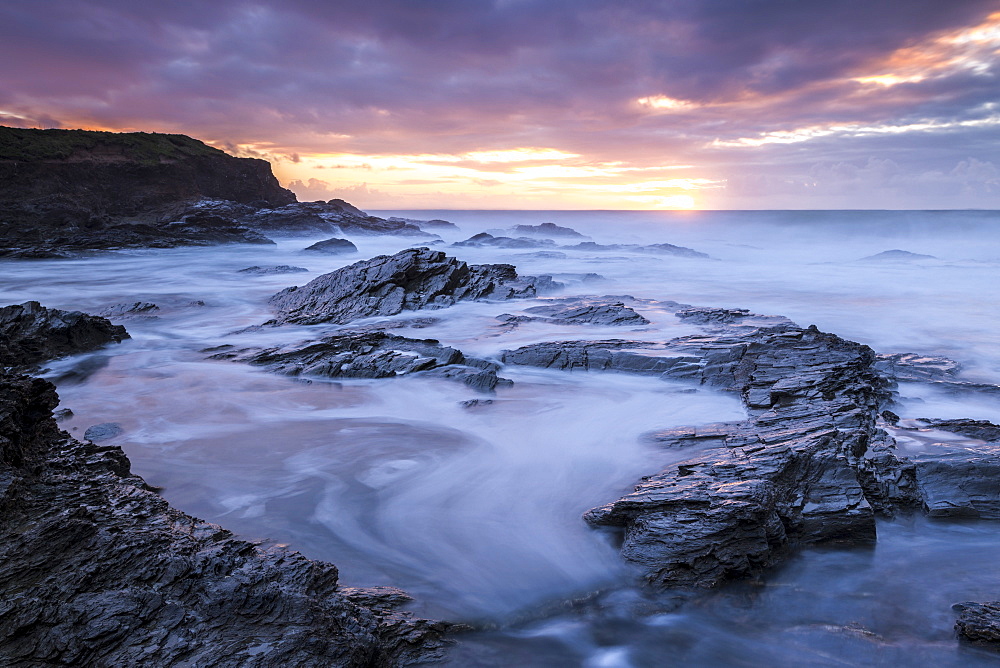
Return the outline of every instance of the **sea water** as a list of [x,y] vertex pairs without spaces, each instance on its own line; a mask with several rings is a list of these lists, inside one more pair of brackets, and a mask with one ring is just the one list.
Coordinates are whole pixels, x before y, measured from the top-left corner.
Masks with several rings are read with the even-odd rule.
[[[276,245],[118,252],[71,260],[0,261],[0,305],[34,299],[49,307],[95,312],[112,304],[147,301],[161,306],[155,317],[124,320],[132,340],[51,364],[48,372],[74,416],[61,424],[79,438],[92,423],[119,422],[126,432],[117,439],[140,474],[176,507],[252,538],[270,539],[338,565],[345,585],[393,584],[412,593],[419,614],[469,623],[479,631],[462,636],[450,655],[453,665],[538,666],[997,665],[998,656],[956,643],[952,602],[1000,598],[1000,524],[943,523],[911,518],[882,523],[874,549],[806,551],[761,578],[684,602],[643,593],[618,555],[612,537],[587,527],[580,514],[623,495],[640,476],[658,471],[678,456],[658,449],[642,435],[666,427],[741,419],[745,414],[735,396],[700,387],[614,373],[571,373],[513,367],[500,371],[515,384],[485,397],[456,382],[419,378],[342,381],[280,377],[242,364],[206,359],[210,347],[280,345],[331,333],[335,325],[252,328],[271,317],[265,302],[272,293],[361,259],[420,244],[419,238],[356,237],[357,256],[326,256],[301,253],[314,239],[281,238]],[[1000,213],[990,212],[634,212],[421,211],[378,213],[423,219],[442,218],[459,225],[434,246],[471,263],[509,262],[523,274],[550,274],[567,286],[558,296],[622,295],[776,314],[870,345],[878,352],[914,352],[957,359],[969,380],[1000,383],[1000,317],[993,288],[1000,268]],[[660,308],[636,306],[652,324],[626,328],[526,323],[511,331],[495,318],[542,302],[467,303],[414,315],[436,320],[423,328],[393,330],[400,335],[434,339],[482,358],[537,341],[618,337],[658,341],[696,332]],[[546,222],[570,227],[601,244],[672,243],[709,254],[707,260],[618,250],[448,248],[447,244],[486,230]],[[994,396],[947,396],[918,385],[903,385],[899,410],[904,417],[967,417],[1000,421],[1000,402]],[[303,265],[308,273],[258,276],[238,272],[249,265]],[[930,257],[888,262],[862,259],[895,248]],[[462,405],[473,398],[491,398],[492,404]],[[563,257],[536,257],[537,250],[560,252]],[[557,238],[562,246],[584,240]]]

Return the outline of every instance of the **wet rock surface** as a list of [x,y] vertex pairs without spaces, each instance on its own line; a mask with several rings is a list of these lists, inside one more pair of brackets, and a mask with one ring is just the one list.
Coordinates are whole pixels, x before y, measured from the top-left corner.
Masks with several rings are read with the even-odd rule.
[[23,372],[34,369],[47,360],[78,353],[94,351],[110,343],[118,343],[130,337],[123,326],[113,324],[105,318],[76,311],[65,311],[43,307],[38,302],[31,301],[18,305],[12,305],[0,308],[0,371],[5,367]]
[[502,314],[496,317],[507,325],[515,326],[524,322],[545,322],[555,324],[616,326],[642,326],[651,322],[631,308],[620,302],[601,303],[590,300],[560,300],[560,303],[526,308],[523,312],[531,315],[521,316]]
[[464,248],[468,247],[477,248],[532,249],[530,248],[552,247],[556,245],[552,240],[539,240],[522,237],[514,238],[503,236],[494,236],[491,234],[484,232],[475,235],[466,240],[458,242],[452,243],[451,246],[457,248]]
[[[791,546],[821,542],[866,543],[875,540],[875,507],[917,503],[913,481],[900,477],[891,440],[876,427],[877,409],[886,396],[884,382],[874,370],[875,355],[869,348],[811,328],[780,326],[681,338],[661,344],[625,340],[543,343],[504,353],[503,362],[563,369],[602,369],[654,375],[667,379],[682,379],[738,392],[750,416],[745,422],[709,427],[701,447],[692,457],[645,478],[624,498],[587,512],[584,518],[593,525],[624,528],[622,557],[640,568],[646,581],[655,588],[714,586],[730,579],[749,576],[779,561]],[[700,440],[697,429],[661,435],[665,447],[687,447],[686,441]],[[865,457],[880,458],[877,466]]]
[[154,315],[161,309],[155,303],[138,301],[140,302],[123,303],[111,305],[100,310],[97,315],[105,318],[117,320],[154,319],[158,316]]
[[130,463],[119,448],[78,442],[59,430],[51,414],[58,401],[53,385],[38,378],[0,375],[0,641],[0,655],[6,665],[55,665],[344,666],[405,666],[437,656],[446,625],[417,619],[395,608],[408,597],[394,588],[339,589],[337,568],[280,547],[239,540],[226,530],[175,510],[130,472]]
[[325,322],[342,324],[361,318],[379,315],[394,315],[406,310],[444,308],[462,300],[495,299],[501,300],[535,296],[540,292],[559,287],[550,277],[519,277],[514,267],[506,264],[472,265],[426,248],[406,249],[392,256],[380,256],[359,262],[318,277],[304,286],[291,287],[276,294],[269,301],[277,323],[315,324]]
[[303,249],[304,252],[316,253],[330,255],[341,255],[357,253],[358,250],[355,244],[346,239],[336,238],[329,239],[317,242]]
[[955,627],[960,637],[969,641],[988,644],[1000,648],[1000,601],[978,603],[974,602],[965,602],[954,605],[953,609],[959,613]]
[[255,275],[268,275],[292,273],[302,273],[310,271],[306,268],[288,265],[262,266],[255,265],[239,270],[239,273],[243,273]]
[[511,385],[510,381],[496,376],[500,366],[493,362],[465,356],[460,350],[445,346],[432,339],[414,339],[375,331],[342,334],[326,337],[321,340],[287,346],[264,349],[227,349],[213,354],[212,359],[227,359],[264,367],[270,371],[292,376],[307,375],[334,378],[385,378],[418,373],[422,375],[457,380],[477,390],[492,391],[499,385]]
[[679,257],[698,258],[709,258],[709,255],[692,249],[667,243],[645,245],[629,244],[599,244],[595,242],[582,242],[575,245],[561,247],[570,250],[605,252],[624,251],[668,255]]
[[995,520],[1000,519],[1000,426],[986,421],[959,419],[936,420],[922,419],[918,422],[933,429],[963,436],[967,439],[951,440],[933,439],[933,433],[921,428],[908,434],[925,437],[926,447],[907,453],[915,468],[916,480],[924,510],[930,517],[945,518],[973,518]]

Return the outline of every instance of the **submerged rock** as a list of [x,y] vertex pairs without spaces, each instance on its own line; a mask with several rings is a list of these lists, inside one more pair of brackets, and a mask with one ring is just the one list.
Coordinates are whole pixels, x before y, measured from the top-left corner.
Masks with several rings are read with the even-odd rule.
[[415,226],[421,230],[441,230],[458,231],[459,227],[451,222],[439,219],[424,220],[396,217],[390,217],[385,220],[393,223],[398,222],[403,224]]
[[123,320],[148,319],[155,319],[158,317],[154,314],[160,310],[159,306],[150,302],[133,302],[116,304],[106,307],[98,311],[97,315],[110,319]]
[[967,602],[956,604],[952,608],[959,613],[955,627],[960,637],[969,641],[992,644],[1000,648],[1000,600],[985,603]]
[[464,241],[456,242],[451,244],[452,247],[460,248],[464,247],[485,248],[522,249],[538,248],[543,247],[550,247],[556,244],[550,240],[538,240],[521,237],[519,238],[513,238],[502,236],[494,236],[488,233],[484,232],[475,235]]
[[554,237],[564,237],[587,238],[586,236],[569,227],[560,226],[550,222],[537,225],[516,225],[510,230],[514,233],[539,236],[547,238]]
[[51,383],[22,376],[0,376],[0,654],[8,665],[196,665],[225,667],[316,666],[402,666],[439,657],[446,624],[421,620],[393,609],[409,597],[393,588],[339,589],[337,568],[281,547],[240,540],[224,529],[175,510],[130,470],[130,463],[120,448],[79,442],[58,429],[51,413],[59,401]]
[[303,252],[308,252],[335,255],[353,254],[358,251],[357,246],[347,239],[334,238],[329,239],[317,242],[303,249]]
[[509,299],[536,296],[539,292],[560,287],[549,277],[519,277],[511,264],[469,265],[440,251],[418,248],[405,250],[391,256],[380,256],[359,262],[318,277],[304,286],[292,287],[275,294],[269,301],[277,323],[315,324],[325,322],[346,323],[360,318],[379,315],[394,315],[406,310],[448,307],[461,300],[493,299]]
[[121,424],[114,422],[110,422],[93,425],[86,430],[84,437],[87,441],[95,442],[112,439],[124,433],[124,429]]
[[708,254],[688,248],[665,243],[647,245],[629,244],[616,244],[604,245],[593,242],[582,242],[572,246],[562,246],[562,248],[573,250],[606,252],[615,251],[619,252],[625,251],[655,254],[673,255],[678,257],[699,258],[709,258]]
[[310,271],[306,268],[288,265],[262,266],[255,265],[239,270],[239,273],[244,273],[258,275],[267,275],[291,273],[301,273]]
[[38,302],[31,301],[18,305],[12,305],[0,308],[0,370],[5,367],[23,371],[35,368],[44,361],[73,354],[94,351],[110,343],[118,343],[130,337],[123,326],[113,324],[105,318],[76,311],[65,311],[43,307]]
[[898,249],[894,249],[881,252],[874,255],[864,257],[857,260],[860,262],[907,262],[930,259],[937,259],[935,256],[915,253]]
[[465,356],[460,350],[444,346],[434,339],[412,339],[382,332],[362,332],[333,335],[321,340],[274,348],[218,351],[212,358],[247,362],[284,375],[309,375],[333,378],[384,378],[419,373],[424,376],[440,377],[458,380],[478,390],[491,391],[499,385],[510,385],[511,381],[497,377],[499,364]]

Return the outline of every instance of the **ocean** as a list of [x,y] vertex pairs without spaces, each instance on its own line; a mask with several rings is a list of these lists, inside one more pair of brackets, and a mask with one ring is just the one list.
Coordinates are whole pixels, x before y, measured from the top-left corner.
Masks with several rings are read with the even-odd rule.
[[[413,595],[416,613],[468,623],[476,630],[459,637],[449,660],[456,666],[753,666],[998,665],[998,656],[955,641],[953,602],[1000,598],[1000,526],[986,521],[938,522],[916,517],[881,520],[875,548],[810,548],[752,582],[735,584],[682,603],[639,590],[609,537],[584,525],[582,512],[622,496],[640,476],[656,472],[678,455],[659,450],[642,435],[659,428],[743,419],[745,412],[736,397],[707,388],[615,373],[569,373],[514,366],[500,371],[515,384],[498,390],[491,404],[468,409],[461,402],[481,396],[459,383],[418,377],[372,380],[307,380],[276,376],[239,363],[208,360],[204,349],[224,344],[266,345],[305,340],[337,328],[325,325],[254,329],[269,318],[267,296],[350,263],[422,243],[411,237],[355,237],[356,256],[302,255],[314,238],[280,238],[276,246],[235,246],[118,252],[71,260],[0,260],[0,305],[37,299],[46,307],[94,312],[113,304],[146,301],[159,305],[155,317],[124,321],[133,338],[117,346],[53,363],[47,373],[73,415],[61,424],[78,438],[93,423],[119,422],[125,433],[117,439],[140,474],[176,507],[250,537],[277,541],[338,566],[344,585],[397,585]],[[1000,311],[995,287],[1000,276],[1000,211],[381,211],[374,215],[449,220],[461,229],[441,231],[437,247],[470,263],[507,262],[529,275],[549,274],[566,286],[557,296],[622,295],[776,314],[870,346],[878,353],[909,352],[953,358],[970,381],[1000,384]],[[544,302],[472,302],[418,314],[437,321],[396,334],[438,340],[474,356],[494,358],[503,350],[541,341],[616,338],[664,340],[696,332],[667,311],[636,307],[652,324],[627,328],[530,323],[509,330],[495,318]],[[902,418],[955,417],[1000,421],[1000,398],[995,394],[946,394],[924,385],[903,383],[895,410]],[[447,245],[480,232],[551,222],[587,235],[538,249],[451,248]],[[621,245],[668,243],[706,253],[708,258],[561,247],[582,241]],[[239,273],[246,266],[283,264],[304,266],[308,273],[256,276]]]

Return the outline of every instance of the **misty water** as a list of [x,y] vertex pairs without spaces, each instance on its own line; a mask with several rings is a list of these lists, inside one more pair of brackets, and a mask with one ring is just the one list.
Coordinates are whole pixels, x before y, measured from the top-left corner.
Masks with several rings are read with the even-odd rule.
[[[133,339],[98,352],[52,363],[48,372],[73,416],[61,424],[79,438],[90,424],[118,421],[126,431],[112,443],[122,446],[138,472],[176,507],[247,536],[275,541],[338,565],[345,585],[398,585],[414,595],[413,611],[474,626],[450,652],[453,665],[531,666],[998,665],[1000,656],[958,644],[953,631],[955,601],[1000,599],[1000,524],[903,518],[881,523],[874,549],[810,549],[758,579],[686,601],[641,592],[609,537],[586,527],[582,512],[620,497],[640,476],[658,471],[675,457],[642,439],[650,430],[744,418],[738,398],[702,387],[613,373],[568,373],[513,367],[501,370],[515,385],[498,390],[491,404],[463,408],[461,401],[485,397],[458,383],[417,377],[363,381],[304,380],[278,376],[238,363],[208,360],[204,349],[222,344],[265,345],[307,340],[338,329],[329,325],[239,331],[268,320],[267,296],[352,262],[418,244],[409,237],[356,237],[359,254],[340,258],[300,253],[313,239],[279,239],[277,245],[120,252],[73,260],[0,262],[0,304],[37,300],[47,307],[94,312],[116,303],[147,301],[161,306],[155,318],[124,321]],[[966,379],[1000,383],[1000,315],[994,286],[1000,265],[1000,213],[990,212],[420,212],[390,214],[451,220],[462,230],[441,232],[448,243],[487,229],[552,222],[578,230],[600,243],[673,243],[710,254],[711,259],[558,249],[565,257],[538,257],[535,250],[442,249],[468,262],[510,262],[523,274],[551,274],[567,286],[558,296],[623,295],[776,314],[870,345],[877,351],[944,355],[963,363]],[[638,329],[529,323],[507,332],[494,317],[543,303],[529,301],[469,304],[392,318],[434,317],[430,326],[392,330],[403,336],[433,338],[481,358],[541,340],[628,338],[662,341],[698,331],[665,312],[637,307],[653,323]],[[967,417],[1000,421],[1000,399],[986,396],[945,396],[918,385],[903,385],[898,412],[904,417]],[[237,273],[246,266],[303,265],[310,273],[258,276]],[[894,248],[934,257],[885,263],[858,260]]]

